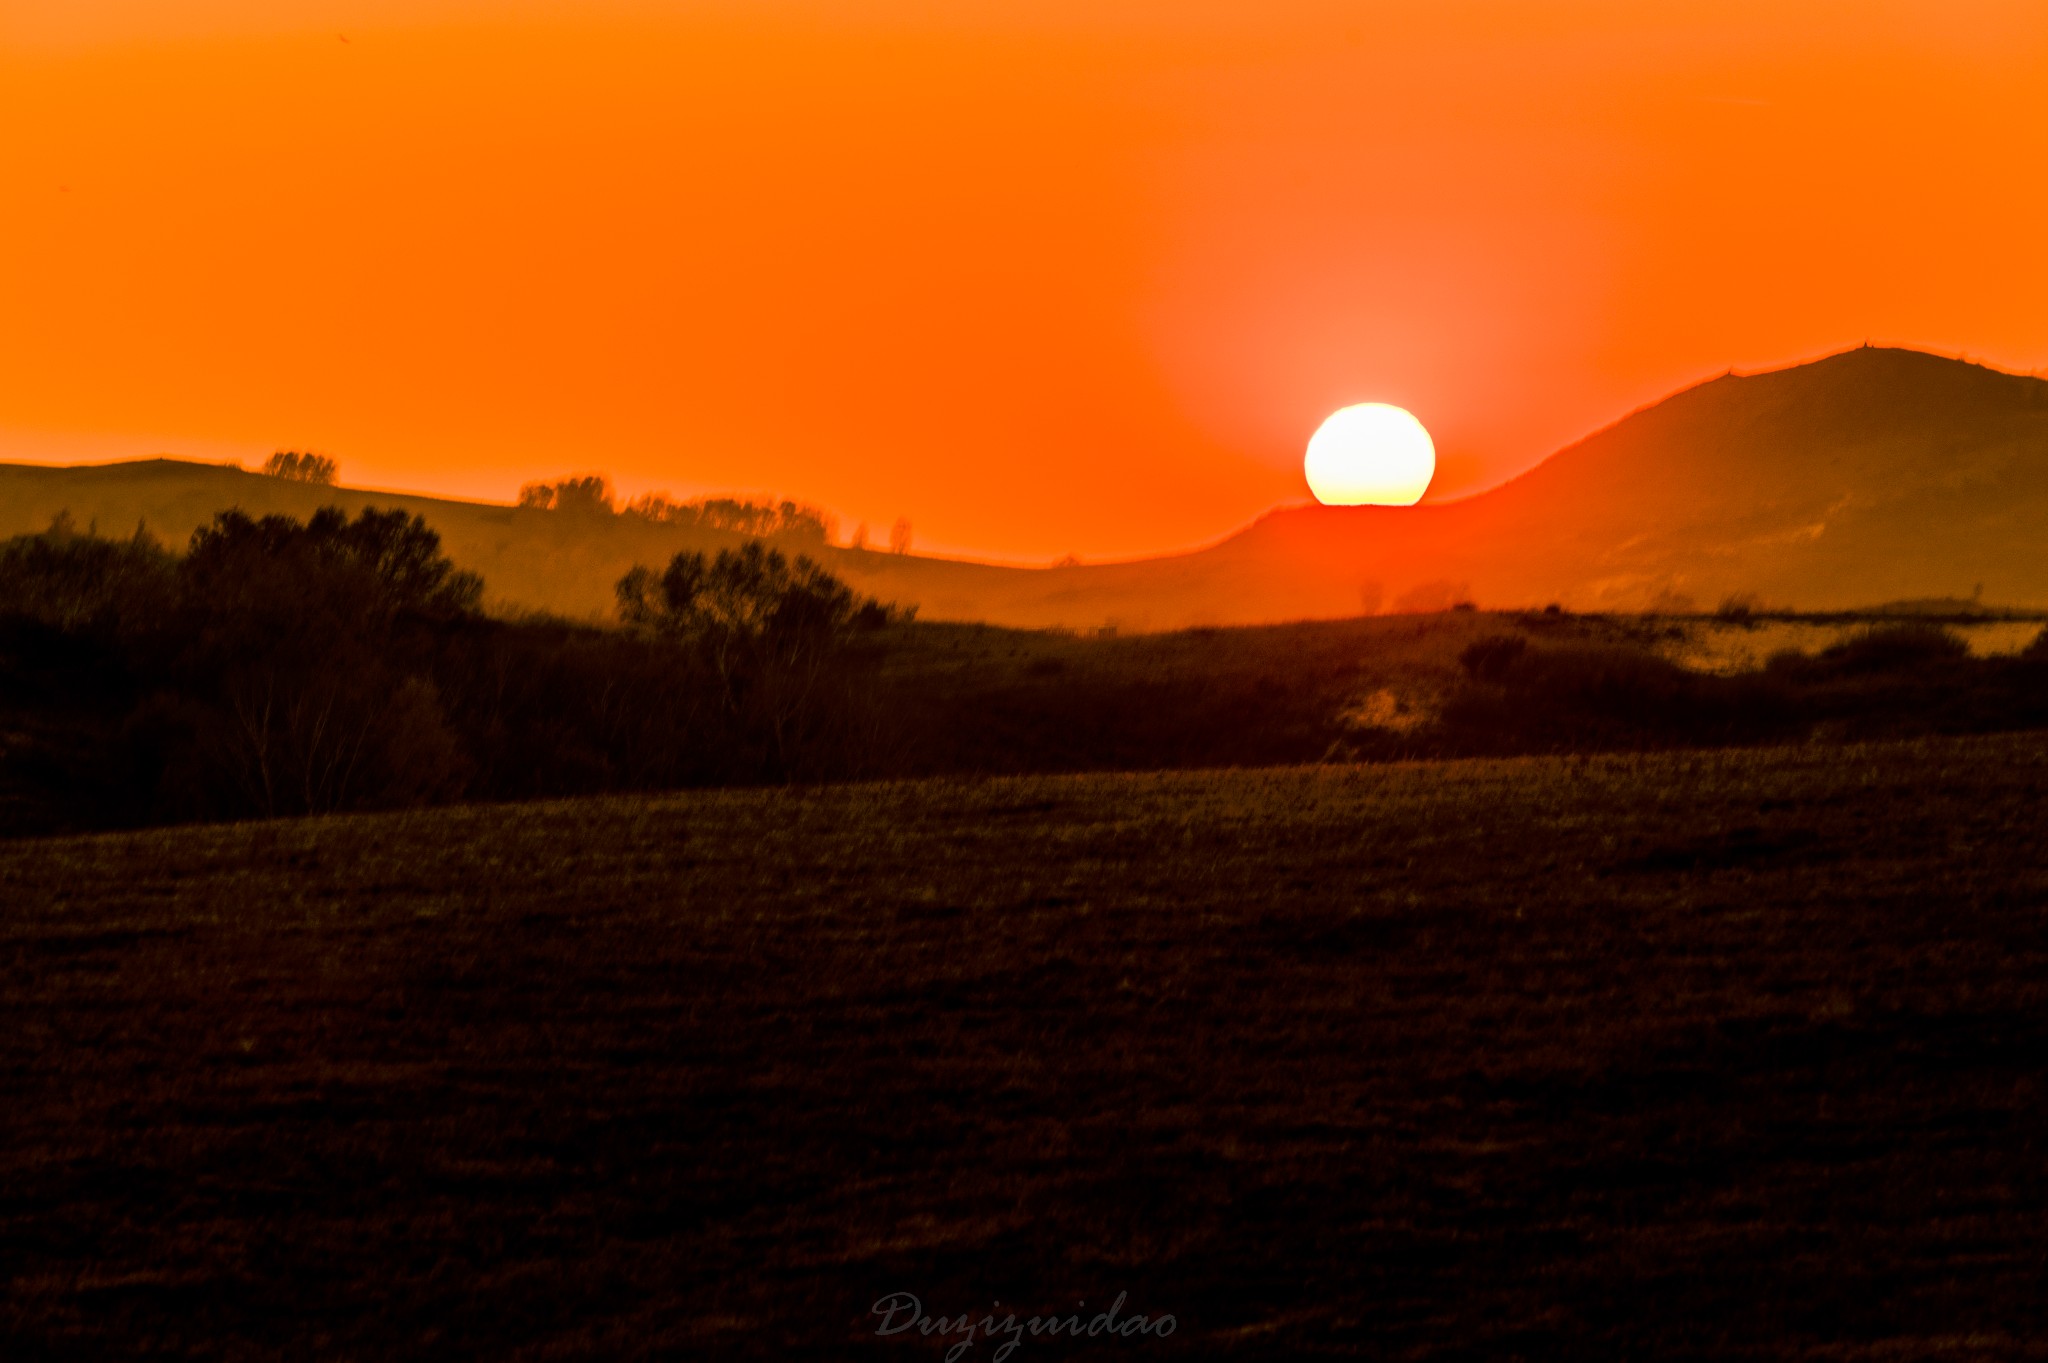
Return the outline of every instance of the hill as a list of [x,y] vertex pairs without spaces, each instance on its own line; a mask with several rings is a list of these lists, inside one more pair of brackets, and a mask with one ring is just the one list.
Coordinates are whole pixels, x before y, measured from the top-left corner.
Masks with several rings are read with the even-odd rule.
[[1906,350],[1864,348],[1787,370],[1747,377],[1731,374],[1676,395],[1568,448],[1514,481],[1466,501],[1410,510],[1313,508],[1274,513],[1216,552],[1284,582],[1330,578],[1379,585],[1395,600],[1403,592],[1467,595],[1492,606],[1556,602],[1579,609],[1643,609],[1692,603],[1709,609],[1731,594],[1804,610],[1846,609],[1902,599],[1953,596],[2033,607],[2048,601],[2048,382]]
[[[1571,446],[1511,483],[1463,501],[1410,508],[1293,508],[1274,511],[1233,537],[1198,552],[1120,563],[1027,569],[817,545],[804,547],[864,592],[919,609],[924,618],[1038,627],[1158,629],[1437,609],[1467,598],[1492,608],[1560,604],[1580,610],[1710,609],[1732,595],[1802,610],[1842,610],[1901,600],[1955,598],[2034,608],[2048,605],[2048,382],[1907,350],[1868,347],[1770,374],[1723,377],[1677,394]],[[321,504],[398,506],[426,517],[459,565],[482,573],[496,604],[583,617],[609,614],[615,580],[634,563],[659,563],[678,550],[738,543],[736,535],[701,528],[292,483],[220,467],[156,460],[83,469],[0,465],[0,535],[41,529],[58,510],[116,533],[142,521],[175,544],[224,506],[304,515]]]
[[6,996],[0,1355],[9,1358],[941,1358],[943,1338],[876,1338],[875,1301],[912,1291],[934,1315],[1004,1308],[1175,1316],[1172,1340],[1028,1341],[1015,1358],[2022,1358],[2048,1328],[2041,1278],[2048,958],[2036,830],[2048,745],[2032,737],[1766,752],[870,785],[484,807],[0,844]]
[[166,458],[94,466],[56,467],[0,464],[0,538],[43,530],[62,511],[82,530],[93,525],[102,535],[123,536],[141,525],[173,547],[182,548],[194,529],[209,522],[218,511],[237,507],[255,517],[279,512],[304,520],[321,506],[398,508],[421,517],[440,534],[444,551],[461,567],[483,575],[489,604],[502,610],[545,611],[572,617],[611,614],[616,580],[637,563],[659,564],[681,549],[713,549],[743,543],[737,534],[694,526],[656,523],[636,517],[551,511],[285,480],[229,467]]

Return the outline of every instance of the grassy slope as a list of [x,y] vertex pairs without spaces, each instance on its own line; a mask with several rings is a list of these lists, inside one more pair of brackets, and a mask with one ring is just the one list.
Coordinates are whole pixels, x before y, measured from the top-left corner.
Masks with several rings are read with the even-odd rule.
[[55,513],[68,510],[80,530],[94,522],[102,535],[125,536],[141,522],[168,545],[182,549],[193,530],[226,508],[237,507],[252,515],[285,514],[304,519],[323,506],[399,508],[422,517],[442,536],[444,548],[459,566],[484,574],[489,602],[500,608],[549,611],[572,617],[613,614],[613,583],[636,563],[661,564],[678,550],[726,547],[744,542],[739,536],[717,531],[656,525],[634,518],[589,518],[495,505],[284,481],[235,469],[173,460],[154,460],[71,469],[0,464],[0,536],[46,529]]
[[0,845],[7,1104],[0,1104],[0,1355],[306,1357],[940,1356],[931,1341],[874,1345],[870,1302],[909,1289],[937,1311],[1107,1303],[1179,1317],[1172,1341],[1025,1345],[1021,1357],[1242,1356],[2021,1357],[2048,1329],[2042,1282],[2048,881],[2037,837],[2048,741],[2026,738],[1660,757],[923,783],[487,808]]
[[[1201,552],[1123,563],[1032,570],[840,549],[821,551],[829,567],[880,598],[918,606],[924,618],[1087,628],[1113,623],[1127,631],[1347,616],[1404,602],[1435,609],[1467,596],[1484,605],[1640,610],[1680,594],[1706,610],[1737,592],[1804,609],[1844,609],[1891,600],[1973,595],[2004,606],[2048,606],[2048,559],[2039,548],[2048,519],[2048,382],[1909,351],[1868,348],[1771,374],[1724,378],[1680,393],[1569,448],[1508,485],[1464,502],[1416,508],[1305,508],[1279,512]],[[209,466],[155,461],[72,471],[0,465],[0,535],[41,529],[58,508],[122,534],[141,517],[174,542],[226,504],[304,514],[324,501],[405,505],[439,528],[458,563],[482,572],[500,602],[577,616],[610,613],[613,583],[634,562],[658,564],[678,549],[732,544],[732,537],[610,518],[591,519],[432,499],[310,488]]]

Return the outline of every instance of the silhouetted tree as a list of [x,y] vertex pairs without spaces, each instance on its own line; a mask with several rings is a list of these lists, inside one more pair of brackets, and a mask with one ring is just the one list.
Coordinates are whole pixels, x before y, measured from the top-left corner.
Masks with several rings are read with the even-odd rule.
[[551,483],[544,482],[527,484],[520,489],[518,503],[520,507],[573,513],[610,515],[616,513],[615,498],[609,481],[601,475],[590,474],[564,478]]
[[835,711],[845,704],[852,675],[850,643],[860,634],[885,626],[897,613],[873,599],[864,598],[805,556],[793,559],[756,542],[709,557],[701,553],[678,553],[659,575],[641,565],[622,577],[616,589],[623,621],[634,630],[681,644],[714,675],[728,714],[758,737],[770,775],[787,776],[805,763]]
[[626,505],[625,513],[659,523],[694,525],[756,537],[790,538],[823,544],[829,542],[837,528],[836,519],[820,508],[791,500],[764,501],[727,497],[707,497],[679,503],[661,494],[645,494]]
[[203,601],[252,594],[301,602],[309,592],[331,596],[334,607],[352,614],[374,613],[389,616],[404,612],[443,617],[474,612],[481,598],[482,581],[476,574],[457,569],[440,551],[440,538],[421,517],[396,510],[362,509],[353,522],[340,507],[324,507],[304,523],[280,514],[253,519],[238,510],[219,513],[212,523],[195,531],[180,574]]
[[329,486],[334,485],[338,476],[338,462],[333,458],[313,453],[280,450],[272,454],[262,467],[261,472],[272,477]]
[[1753,593],[1742,592],[1729,595],[1722,600],[1715,611],[1716,619],[1726,623],[1749,623],[1763,608],[1760,598]]
[[694,522],[694,515],[686,504],[679,503],[663,493],[646,493],[629,501],[622,509],[622,514],[657,523]]
[[171,610],[176,594],[175,561],[140,523],[131,539],[119,541],[76,532],[68,513],[59,512],[47,533],[17,537],[0,545],[0,614],[30,619],[63,630],[118,627],[127,621],[159,621]]
[[354,521],[330,506],[303,524],[289,517],[223,513],[196,532],[179,571],[187,613],[185,670],[190,691],[211,701],[211,718],[198,737],[203,769],[192,777],[218,808],[269,815],[416,803],[459,793],[465,765],[438,701],[432,677],[433,630],[476,611],[482,582],[442,556],[438,536],[417,516],[365,508]]
[[908,554],[912,543],[912,524],[907,518],[899,518],[892,527],[890,535],[890,546],[891,552],[899,555]]

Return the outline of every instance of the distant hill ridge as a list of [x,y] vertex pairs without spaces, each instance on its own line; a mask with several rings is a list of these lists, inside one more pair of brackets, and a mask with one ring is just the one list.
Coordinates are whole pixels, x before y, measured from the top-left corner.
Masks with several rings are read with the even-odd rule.
[[1688,599],[1707,608],[1734,594],[1804,609],[1840,609],[1899,599],[1954,596],[2031,607],[2048,601],[2048,382],[1910,350],[1865,347],[1785,370],[1719,378],[1681,392],[1567,448],[1511,482],[1465,501],[1417,508],[1305,508],[1272,513],[1223,549],[1251,561],[1285,566],[1285,575],[1343,572],[1410,592],[1434,579],[1487,605],[1555,602],[1579,608],[1639,609]]
[[[1951,598],[2011,606],[2048,607],[2048,382],[1910,350],[1866,347],[1776,372],[1713,379],[1628,416],[1502,486],[1462,501],[1409,508],[1308,506],[1277,510],[1210,549],[1134,562],[1025,569],[831,547],[803,546],[862,589],[935,617],[1027,626],[1158,628],[1340,616],[1474,601],[1489,608],[1560,604],[1573,609],[1709,608],[1738,595],[1772,606],[1836,610],[1901,600]],[[60,510],[106,534],[128,534],[139,521],[175,545],[224,507],[304,516],[322,504],[395,506],[424,516],[458,564],[482,573],[498,607],[609,616],[615,580],[635,563],[660,564],[676,551],[738,544],[739,535],[697,527],[297,483],[217,466],[162,459],[84,468],[0,465],[0,535],[42,530]]]

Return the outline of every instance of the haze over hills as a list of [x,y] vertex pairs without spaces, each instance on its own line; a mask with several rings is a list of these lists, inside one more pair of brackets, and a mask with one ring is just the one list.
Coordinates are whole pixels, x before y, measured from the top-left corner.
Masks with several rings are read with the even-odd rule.
[[1915,597],[1972,596],[2003,604],[2048,604],[2048,382],[1907,350],[1864,348],[1794,368],[1752,376],[1724,375],[1634,414],[1486,494],[1440,507],[1297,510],[1272,514],[1223,549],[1245,561],[1281,565],[1295,578],[1345,572],[1406,592],[1435,579],[1484,604],[1522,605],[1554,600],[1576,608],[1642,609],[1687,598],[1707,608],[1728,595],[1753,594],[1774,605],[1833,610]]
[[[1501,487],[1459,502],[1411,507],[1278,509],[1229,539],[1197,552],[1122,563],[1031,569],[798,544],[863,590],[937,618],[1011,625],[1155,629],[1441,608],[1462,599],[1491,608],[1560,604],[1573,609],[1710,608],[1732,595],[1797,609],[1846,609],[1914,598],[1974,596],[2001,606],[2048,606],[2048,382],[1908,350],[1866,347],[1786,370],[1711,380],[1627,417]],[[582,616],[609,615],[616,579],[635,563],[659,564],[679,549],[709,549],[740,542],[732,533],[619,516],[573,514],[296,483],[209,465],[153,460],[82,468],[0,465],[0,535],[42,530],[59,510],[114,535],[144,523],[174,545],[224,507],[304,516],[322,504],[397,506],[426,517],[458,564],[482,573],[496,605]]]

